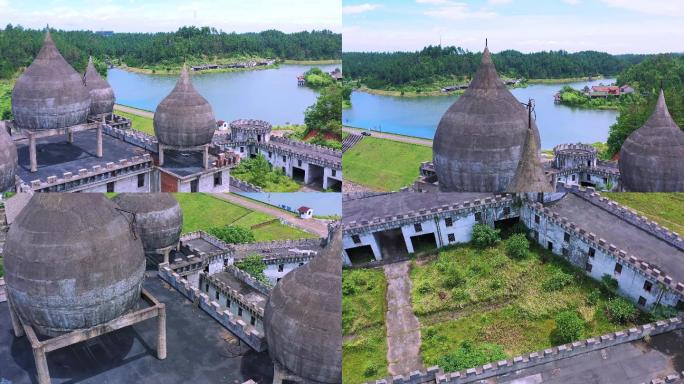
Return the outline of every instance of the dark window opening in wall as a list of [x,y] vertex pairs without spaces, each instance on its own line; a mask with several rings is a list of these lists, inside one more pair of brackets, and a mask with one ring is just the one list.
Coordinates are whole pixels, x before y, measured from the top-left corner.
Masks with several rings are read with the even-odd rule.
[[209,265],[207,265],[205,266],[203,271],[208,274],[209,272]]
[[592,247],[590,247],[588,253],[589,257],[594,257],[595,255],[595,249]]
[[643,307],[644,306],[646,305],[646,299],[644,297],[640,296],[638,300],[638,305]]
[[279,264],[278,267],[278,272],[283,272],[284,270],[284,264]]
[[277,282],[279,282],[281,279],[282,278],[277,278]]
[[678,302],[676,306],[676,309],[679,311],[684,311],[684,301],[682,300],[678,300]]
[[284,166],[281,167],[283,173],[286,173],[286,167]]
[[215,299],[218,300],[219,300],[219,293],[218,289],[215,293]]
[[570,234],[566,232],[564,234],[564,240],[565,242],[569,242],[570,240]]
[[[591,175],[589,174],[587,174],[587,181],[590,181],[591,179]],[[588,161],[588,166],[590,166],[589,163]]]
[[198,191],[199,180],[197,179],[193,180],[191,180],[190,184],[190,188],[192,193],[197,193]]
[[332,169],[331,172],[332,176],[335,177],[336,177],[336,172],[338,172],[334,169]]
[[564,257],[568,257],[569,256],[569,252],[568,248],[562,248],[562,254]]
[[534,220],[536,224],[539,224],[540,222],[540,217],[539,215],[535,215],[535,216]]
[[417,232],[421,232],[422,230],[422,225],[421,223],[418,223],[414,224],[414,231]]
[[250,323],[253,327],[255,324],[256,320],[254,316],[252,316],[254,315],[250,316]]
[[110,182],[106,184],[106,189],[107,193],[111,193],[115,192],[115,184],[114,182]]
[[594,266],[590,263],[586,263],[585,266],[586,273],[587,272],[591,272],[593,267]]
[[222,172],[216,172],[214,175],[214,187],[219,186],[223,184],[222,181]]
[[510,207],[504,207],[503,212],[504,215],[510,215],[511,212]]
[[241,146],[240,148],[240,152],[243,153],[244,151],[244,147]]
[[300,160],[298,160],[298,166],[301,167],[302,165],[302,161]]
[[242,316],[243,310],[240,306],[238,309],[238,316]]
[[302,263],[301,261],[299,264],[300,267],[304,265],[303,261]]
[[352,239],[353,243],[358,244],[362,243],[361,242],[359,235],[352,235]]
[[139,174],[137,177],[137,184],[138,188],[141,188],[145,186],[145,174]]
[[575,181],[576,179],[576,175],[573,174],[571,179],[573,180],[571,181]]
[[618,263],[617,262],[614,269],[614,273],[617,274],[621,274],[622,270],[622,265]]
[[282,156],[282,161],[285,162],[286,162],[286,156]]
[[231,302],[229,297],[226,297],[226,306],[227,308],[231,308]]
[[271,158],[272,158],[272,153],[270,150],[268,153],[268,157]]
[[548,241],[547,245],[547,249],[550,251],[553,251],[553,242],[549,241]]
[[482,212],[475,212],[475,221],[479,223],[483,222],[482,221]]
[[448,241],[451,242],[455,242],[455,234],[448,234]]
[[650,292],[651,292],[653,285],[650,281],[645,281],[643,288],[645,291]]
[[208,292],[209,292],[209,284],[205,284],[205,291]]
[[451,217],[447,217],[446,219],[445,217],[445,225],[446,227],[450,227],[453,226],[453,219]]
[[608,183],[608,178],[603,177],[605,178],[603,178],[603,183],[604,185]]
[[532,234],[532,238],[536,241],[540,240],[539,239],[539,234],[536,230],[532,230],[531,232]]

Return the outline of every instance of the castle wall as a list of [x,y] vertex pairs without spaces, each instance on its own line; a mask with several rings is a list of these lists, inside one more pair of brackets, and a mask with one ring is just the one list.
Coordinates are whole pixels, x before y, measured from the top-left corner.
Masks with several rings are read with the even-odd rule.
[[[112,181],[114,184],[114,192],[121,193],[150,193],[152,188],[151,183],[151,179],[150,175],[152,171],[148,170],[147,172],[143,173],[145,180],[143,187],[138,187],[138,174],[135,174]],[[98,192],[103,193],[107,192],[107,182],[102,183],[87,185],[86,188],[79,190],[81,192]]]
[[209,299],[219,304],[220,307],[219,312],[229,312],[236,318],[252,326],[262,335],[264,331],[263,324],[263,314],[260,314],[256,308],[251,308],[239,299],[238,294],[233,294],[226,290],[219,288],[215,281],[211,279],[206,279],[203,274],[200,278],[200,290],[206,293]]

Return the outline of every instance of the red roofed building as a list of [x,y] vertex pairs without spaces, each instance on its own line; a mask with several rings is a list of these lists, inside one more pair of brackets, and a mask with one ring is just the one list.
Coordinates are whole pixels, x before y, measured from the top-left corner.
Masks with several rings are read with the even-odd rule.
[[620,96],[620,87],[616,86],[592,86],[589,95],[591,97],[601,97],[616,96]]
[[311,208],[304,206],[300,206],[297,211],[300,215],[300,218],[305,219],[309,219],[313,217],[313,211]]

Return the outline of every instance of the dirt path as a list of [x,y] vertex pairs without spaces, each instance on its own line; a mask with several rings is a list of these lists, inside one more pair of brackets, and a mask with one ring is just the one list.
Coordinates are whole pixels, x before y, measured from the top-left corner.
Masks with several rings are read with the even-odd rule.
[[432,140],[414,137],[400,135],[388,133],[383,133],[376,131],[372,131],[356,128],[349,127],[345,126],[343,130],[350,133],[360,134],[362,132],[371,132],[371,137],[387,139],[402,142],[421,145],[425,146],[432,147]]
[[387,343],[388,347],[387,358],[389,365],[388,370],[391,375],[406,374],[415,370],[424,369],[420,355],[421,338],[420,329],[420,324],[413,312],[411,304],[411,283],[409,277],[409,271],[410,261],[406,261],[383,266],[388,285],[387,292],[387,312],[385,317],[387,333]]
[[153,118],[155,113],[147,111],[127,106],[116,104],[115,103],[114,109],[117,110],[136,115],[149,118]]
[[314,233],[322,237],[327,237],[328,233],[327,226],[327,222],[315,219],[309,219],[307,220],[301,219],[279,209],[262,204],[257,203],[249,199],[244,198],[234,194],[214,194],[212,195],[234,204],[250,209],[265,213],[286,221],[296,227],[311,233]]

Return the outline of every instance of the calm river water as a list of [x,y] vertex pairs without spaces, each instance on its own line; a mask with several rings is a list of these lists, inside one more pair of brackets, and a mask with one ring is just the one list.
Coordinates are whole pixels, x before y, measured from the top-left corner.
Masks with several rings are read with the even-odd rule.
[[[217,119],[229,121],[240,118],[248,118],[265,120],[275,125],[303,123],[305,109],[316,101],[317,93],[309,88],[297,85],[297,76],[307,71],[312,66],[304,65],[282,65],[275,69],[220,73],[206,73],[194,75],[192,79],[194,86],[211,104]],[[137,74],[114,68],[108,71],[108,80],[115,92],[117,103],[147,110],[153,111],[161,100],[169,93],[175,84],[177,76]],[[318,67],[325,71],[330,71],[341,65],[324,65]]]
[[[422,97],[409,98],[374,95],[362,92],[353,92],[352,97],[352,108],[343,112],[343,123],[349,126],[432,139],[441,116],[458,97],[454,95],[450,96]],[[607,140],[609,127],[616,121],[617,111],[579,109],[555,104],[552,97],[564,84],[534,84],[524,88],[513,89],[512,93],[522,102],[526,102],[530,98],[535,100],[536,119],[540,132],[542,149],[550,149],[557,144],[582,142],[586,143],[603,142]],[[597,81],[570,83],[573,88],[582,88],[586,85],[610,84],[615,79],[602,79]]]
[[307,192],[283,193],[268,193],[264,192],[256,193],[248,193],[242,192],[237,194],[253,199],[291,211],[295,211],[301,206],[306,206],[314,209],[314,215],[336,215],[341,216],[342,212],[341,201],[341,194],[337,193]]

